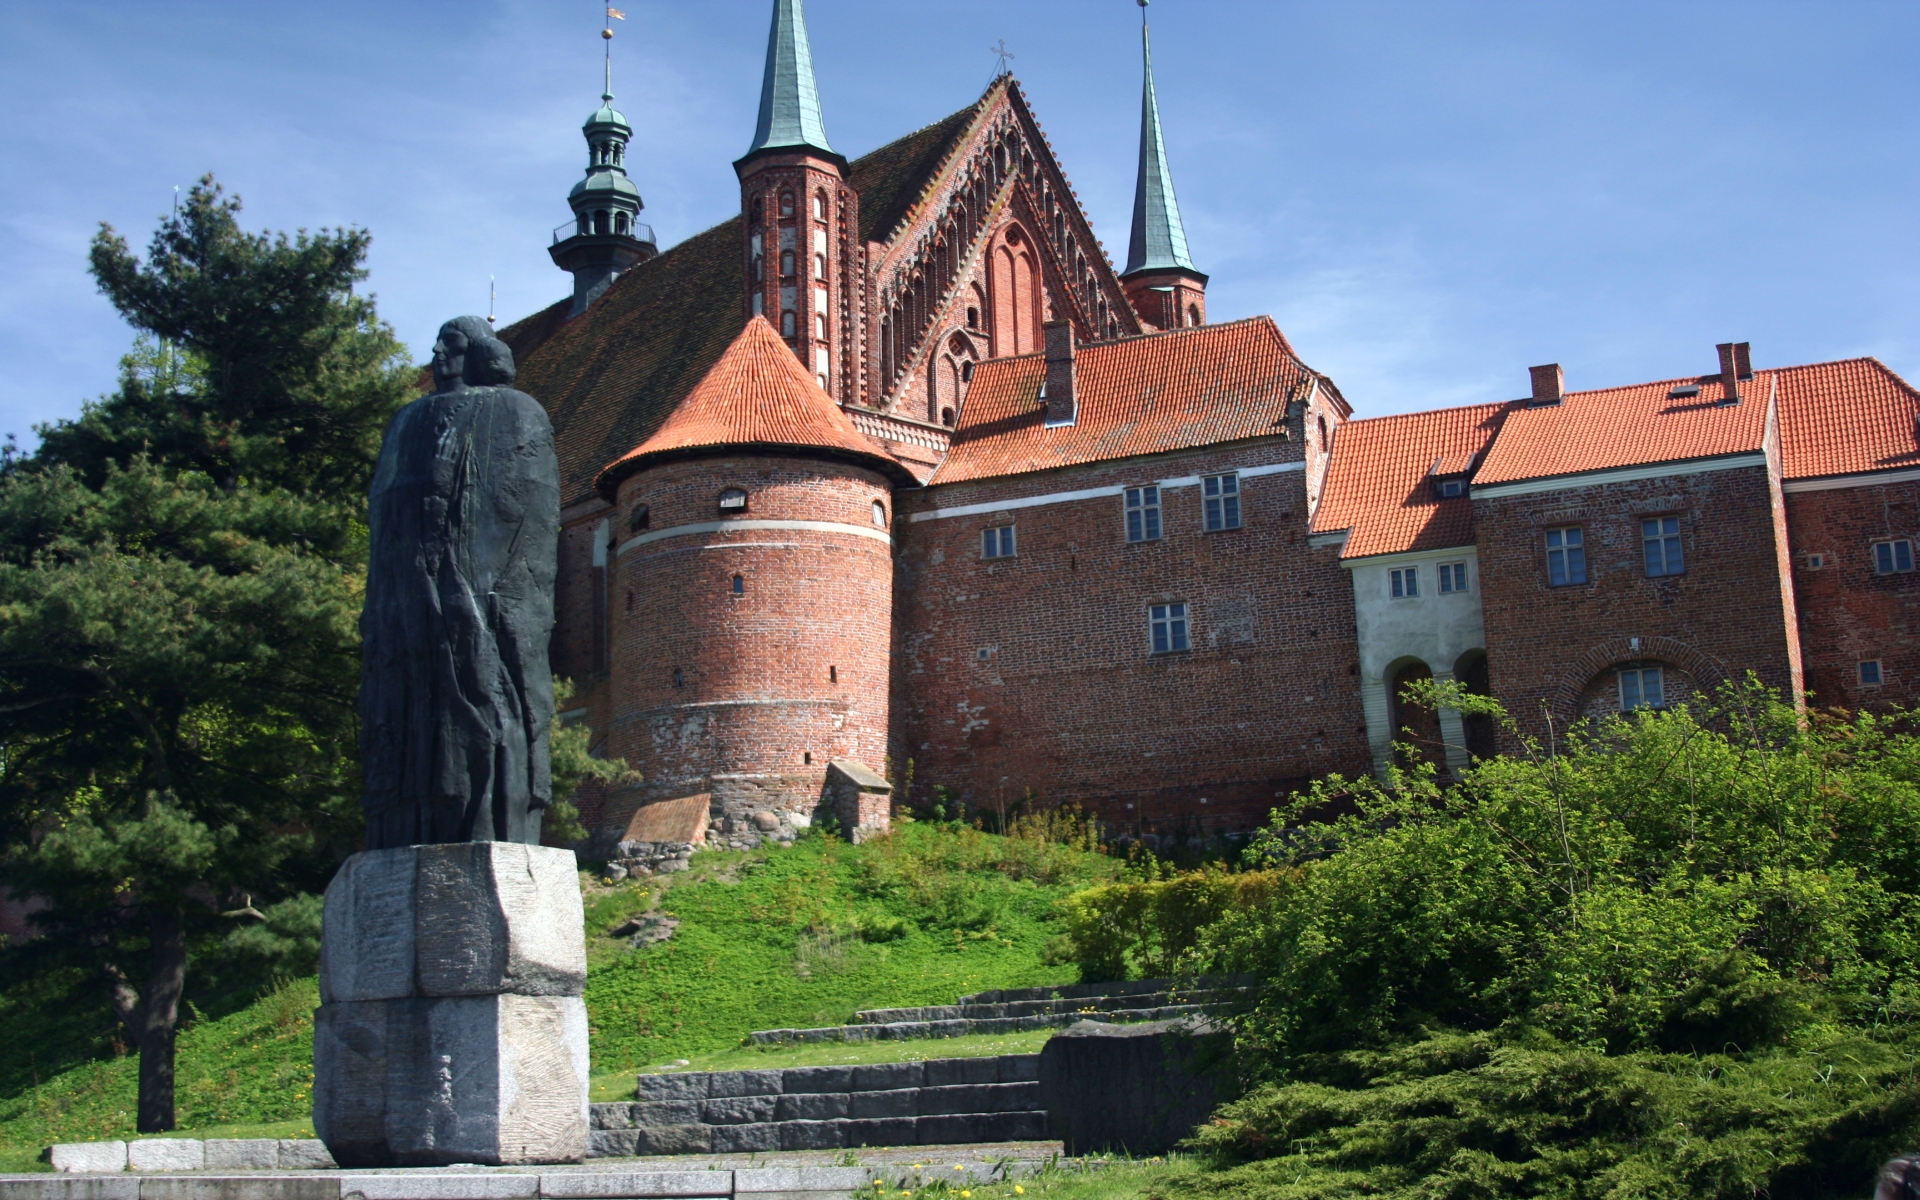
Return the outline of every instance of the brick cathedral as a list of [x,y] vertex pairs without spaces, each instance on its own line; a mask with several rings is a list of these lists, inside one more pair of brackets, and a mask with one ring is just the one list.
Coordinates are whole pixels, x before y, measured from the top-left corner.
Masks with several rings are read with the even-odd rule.
[[1314,776],[1379,769],[1408,729],[1450,770],[1495,749],[1490,729],[1400,703],[1402,684],[1429,675],[1500,697],[1527,726],[1670,703],[1748,672],[1817,706],[1876,707],[1920,698],[1920,395],[1875,359],[1755,368],[1743,342],[1702,349],[1701,372],[1623,387],[1568,391],[1559,366],[1532,367],[1529,395],[1510,402],[1359,420],[1333,381],[1308,365],[1269,316],[1210,321],[1204,274],[1188,256],[1146,53],[1136,198],[1124,270],[1109,262],[1015,79],[1005,74],[952,116],[849,162],[827,139],[800,0],[775,0],[757,126],[737,168],[741,214],[660,252],[624,163],[631,127],[608,96],[584,126],[589,165],[568,199],[577,218],[550,254],[574,279],[572,296],[501,331],[556,429],[564,507],[553,668],[578,685],[570,720],[590,726],[597,754],[626,758],[646,780],[580,797],[597,841],[646,840],[659,815],[696,806],[728,840],[787,836],[837,787],[880,793],[911,780],[915,803],[941,784],[977,812],[1022,802],[1077,803],[1123,832],[1189,835],[1249,828]]

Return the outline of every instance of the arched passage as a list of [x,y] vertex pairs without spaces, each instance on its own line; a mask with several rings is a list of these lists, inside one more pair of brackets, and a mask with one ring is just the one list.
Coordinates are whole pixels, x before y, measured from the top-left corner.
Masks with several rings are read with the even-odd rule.
[[[1432,678],[1432,669],[1419,659],[1405,659],[1397,662],[1387,670],[1387,681],[1395,764],[1409,770],[1419,760],[1431,761],[1442,768],[1445,764],[1444,746],[1437,710],[1431,706],[1415,702],[1405,694],[1409,686]],[[1412,754],[1408,754],[1407,746],[1411,746]]]
[[[1497,733],[1493,718],[1484,714],[1462,715],[1462,723],[1465,746],[1471,760],[1476,761],[1491,757],[1497,752]],[[1455,679],[1467,693],[1478,696],[1491,696],[1489,669],[1486,652],[1480,648],[1466,652],[1458,659],[1454,667]]]

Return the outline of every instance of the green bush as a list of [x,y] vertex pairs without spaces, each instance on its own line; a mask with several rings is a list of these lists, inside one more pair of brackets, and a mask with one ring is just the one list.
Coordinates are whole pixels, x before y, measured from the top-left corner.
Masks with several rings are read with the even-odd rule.
[[1270,869],[1232,873],[1213,867],[1193,872],[1161,874],[1149,864],[1150,877],[1109,883],[1076,892],[1059,904],[1064,931],[1048,951],[1057,961],[1078,963],[1086,980],[1113,980],[1168,977],[1184,972],[1199,973],[1211,964],[1195,955],[1203,931],[1230,912],[1268,905],[1285,885],[1290,873]]
[[[1326,780],[1282,814],[1248,852],[1256,864],[1298,872],[1262,904],[1231,910],[1204,930],[1192,955],[1221,969],[1256,972],[1267,984],[1239,1018],[1244,1065],[1260,1087],[1202,1132],[1198,1143],[1224,1161],[1259,1160],[1210,1178],[1211,1194],[1294,1196],[1719,1196],[1865,1194],[1874,1161],[1919,1136],[1920,1033],[1911,1033],[1920,984],[1920,745],[1908,716],[1799,714],[1749,682],[1693,706],[1607,719],[1477,765],[1445,789],[1425,766],[1376,780]],[[1504,719],[1493,702],[1435,687],[1430,700]]]

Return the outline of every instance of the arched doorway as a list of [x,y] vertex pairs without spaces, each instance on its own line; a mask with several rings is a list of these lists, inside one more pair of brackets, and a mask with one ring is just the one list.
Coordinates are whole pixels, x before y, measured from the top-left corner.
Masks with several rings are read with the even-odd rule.
[[[1395,764],[1410,770],[1418,760],[1430,761],[1444,768],[1445,762],[1444,744],[1440,728],[1437,709],[1414,701],[1404,693],[1409,686],[1432,678],[1432,671],[1423,661],[1407,660],[1390,669],[1388,676],[1389,702]],[[1407,746],[1412,746],[1412,754],[1408,753]]]
[[[1493,756],[1497,751],[1497,732],[1494,719],[1486,714],[1462,714],[1462,722],[1465,746],[1471,760],[1476,762]],[[1454,668],[1455,679],[1468,694],[1479,696],[1491,696],[1489,671],[1486,651],[1476,648],[1461,656]]]

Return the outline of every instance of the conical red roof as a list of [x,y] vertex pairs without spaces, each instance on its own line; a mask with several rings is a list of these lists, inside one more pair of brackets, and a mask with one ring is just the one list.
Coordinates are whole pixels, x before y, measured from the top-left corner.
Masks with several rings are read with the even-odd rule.
[[753,317],[715,364],[653,435],[601,471],[595,489],[610,500],[620,481],[649,462],[743,449],[758,449],[856,461],[906,484],[917,482],[904,466],[859,432],[845,412],[827,394],[763,317]]

